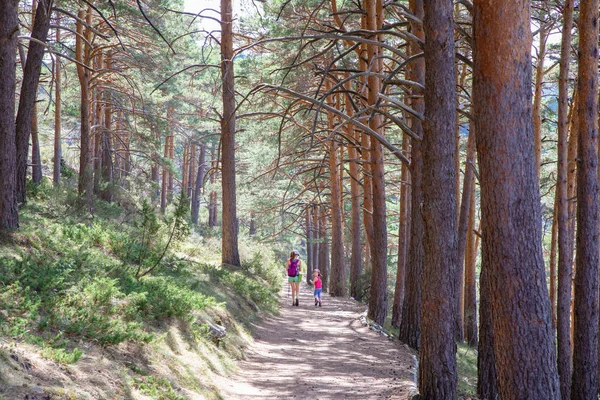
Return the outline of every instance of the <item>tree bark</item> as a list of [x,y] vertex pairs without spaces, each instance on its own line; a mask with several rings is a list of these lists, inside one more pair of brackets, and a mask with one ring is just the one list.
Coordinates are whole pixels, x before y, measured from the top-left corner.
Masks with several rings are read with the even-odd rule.
[[329,243],[327,233],[327,214],[323,206],[317,206],[316,216],[318,220],[319,228],[319,266],[323,283],[323,290],[327,292],[328,284],[328,269],[330,257],[329,256]]
[[[372,262],[371,277],[371,287],[369,297],[368,317],[380,325],[384,324],[387,311],[388,300],[387,285],[387,228],[383,148],[379,141],[371,140],[371,165],[373,209],[372,219],[373,223],[373,234],[371,246],[371,258]],[[381,89],[381,78],[373,73],[379,73],[382,65],[381,54],[381,46],[367,45],[368,58],[370,61],[372,74],[368,75],[368,104],[372,106],[376,105],[379,98],[379,93]],[[366,0],[367,22],[368,31],[377,32],[380,28],[380,17],[383,12],[382,0]],[[383,135],[383,120],[381,114],[375,114],[369,118],[369,127]],[[371,39],[377,41],[382,39],[375,33]]]
[[[109,90],[104,90],[103,94],[104,100],[104,128],[102,132],[102,150],[101,154],[102,158],[101,168],[103,187],[100,194],[103,200],[109,202],[113,202],[113,185],[114,177],[113,168],[112,127],[112,122],[113,114],[111,94]],[[108,53],[105,58],[105,67],[106,71],[110,71],[112,68],[112,54]]]
[[[465,263],[465,284],[464,309],[465,339],[469,346],[473,347],[477,347],[478,343],[477,304],[476,262],[477,254],[477,245],[478,241],[475,232],[476,206],[475,208],[475,178],[473,173],[471,178],[471,196],[468,223],[467,241]],[[474,168],[474,166],[469,166],[469,168]]]
[[598,214],[598,58],[598,0],[581,1],[578,25],[579,33],[578,91],[579,103],[579,140],[577,162],[577,224],[576,247],[576,272],[575,277],[573,371],[571,391],[571,400],[597,398],[598,390],[598,264],[599,259]]
[[[331,214],[331,267],[329,275],[329,292],[331,296],[342,297],[346,295],[346,283],[343,236],[341,192],[340,189],[340,176],[338,152],[340,146],[334,135],[329,144],[329,164],[330,186]],[[335,124],[335,118],[332,112],[328,112],[328,123],[330,131],[333,131]],[[334,106],[340,110],[339,98],[338,96]]]
[[[54,130],[54,148],[53,171],[53,180],[54,186],[60,185],[62,152],[61,137],[61,131],[62,127],[61,123],[62,101],[62,77],[61,72],[62,68],[60,57],[55,56],[54,70],[55,90],[55,106],[54,121],[55,125]],[[61,43],[61,36],[60,29],[56,27],[56,43]],[[57,20],[57,25],[60,26],[60,14],[57,10],[56,14]]]
[[540,173],[541,164],[542,142],[542,93],[544,74],[544,62],[546,51],[546,44],[548,33],[549,33],[546,25],[544,21],[540,21],[541,26],[538,33],[539,35],[539,44],[536,68],[533,107],[533,120],[534,132],[535,150],[536,168],[538,179],[539,180],[541,176]]
[[424,255],[422,289],[423,294],[420,349],[419,356],[419,390],[424,399],[451,399],[456,397],[457,383],[456,354],[456,322],[458,285],[450,283],[456,276],[458,250],[457,246],[455,176],[455,130],[456,114],[453,5],[451,0],[431,0],[424,3],[425,18],[424,25],[426,39],[424,49],[426,67],[425,96],[425,120],[422,146],[423,156],[423,203],[422,212],[424,223]]
[[16,199],[18,203],[26,203],[26,185],[27,165],[29,150],[29,143],[31,132],[41,68],[42,59],[45,51],[45,47],[42,43],[46,43],[49,27],[53,0],[39,0],[36,11],[32,32],[32,37],[37,41],[30,41],[26,64],[23,72],[23,76],[19,100],[19,105],[16,120]]
[[201,143],[200,148],[200,152],[194,188],[192,195],[191,206],[191,219],[193,224],[197,225],[198,223],[199,212],[200,198],[200,193],[202,189],[205,175],[206,167],[205,163],[206,161],[206,145]]
[[306,278],[307,284],[312,278],[312,274],[313,266],[312,262],[313,258],[313,220],[311,210],[311,205],[307,204],[305,212],[306,232],[306,251],[307,255],[306,260]]
[[500,399],[499,395],[498,380],[495,355],[494,354],[494,337],[492,323],[491,291],[489,284],[489,271],[482,269],[480,276],[480,314],[479,337],[477,359],[477,393],[480,399],[491,400],[496,400]]
[[232,0],[221,0],[221,63],[223,82],[223,115],[221,123],[221,144],[222,156],[221,160],[222,170],[222,195],[223,199],[222,224],[222,263],[240,267],[240,258],[238,250],[238,237],[236,207],[236,186],[235,145],[236,116],[235,112],[236,106],[235,101],[233,48],[232,17]]
[[[468,139],[467,140],[467,154],[464,172],[462,198],[460,208],[458,227],[458,264],[455,284],[460,293],[464,293],[462,288],[464,280],[466,286],[465,266],[465,258],[468,236],[469,238],[469,220],[471,208],[472,196],[474,181],[475,141],[475,134],[472,130],[474,125],[471,125]],[[461,342],[464,341],[464,328],[466,316],[462,312],[466,294],[462,296],[457,296],[456,317],[456,328],[457,332],[456,339]],[[473,314],[470,319],[473,319]]]
[[[419,349],[420,337],[422,296],[421,288],[423,261],[423,220],[421,214],[421,208],[423,200],[422,185],[422,171],[423,163],[421,149],[421,143],[417,140],[411,140],[411,220],[410,224],[411,228],[408,262],[406,270],[405,297],[402,308],[402,318],[399,331],[399,339],[414,349]],[[411,80],[425,85],[425,63],[423,58],[418,58],[412,62],[410,69]],[[412,12],[420,21],[424,20],[423,0],[410,0],[409,5]],[[419,90],[412,88],[413,100],[412,104],[415,111],[423,113],[425,106]],[[411,21],[411,33],[424,41],[424,33],[422,25],[415,21]],[[413,117],[412,129],[420,138],[423,134],[423,129],[421,121]],[[418,54],[422,51],[417,43],[411,42],[411,54]]]
[[4,231],[19,228],[19,219],[15,195],[16,187],[16,177],[15,173],[16,163],[15,103],[16,79],[16,59],[19,24],[18,17],[18,0],[3,0],[2,5],[2,12],[0,12],[0,134],[0,230]]
[[[351,194],[351,238],[350,283],[350,296],[358,300],[362,297],[361,279],[360,281],[363,268],[362,261],[361,232],[361,198],[359,176],[360,172],[358,162],[359,153],[356,147],[352,144],[348,146],[348,153],[350,161],[349,166]],[[359,133],[349,126],[347,134],[359,144]],[[353,108],[348,104],[346,108],[347,113]]]
[[[88,207],[92,207],[93,195],[93,180],[90,127],[90,71],[78,63],[77,69],[80,85],[80,148],[80,162],[78,186],[78,192],[80,196],[85,196]],[[90,51],[89,46],[83,39],[84,35],[89,44],[90,35],[90,30],[84,27],[83,22],[77,21],[76,54],[76,58],[81,64],[89,65],[89,55]],[[85,20],[89,26],[91,23],[91,7],[87,11],[79,10],[78,16],[80,20]]]
[[481,177],[482,242],[482,270],[488,273],[494,354],[497,368],[499,396],[503,399],[559,399],[559,393],[554,336],[551,329],[550,308],[541,243],[541,217],[539,187],[537,180],[531,105],[531,57],[530,1],[521,0],[499,3],[477,0],[474,3],[474,60],[473,101],[476,118],[475,129]]
[[[404,301],[405,293],[405,288],[407,256],[409,245],[409,234],[410,232],[408,223],[410,214],[410,200],[409,169],[407,165],[403,163],[401,169],[400,210],[398,240],[398,255],[396,281],[395,285],[394,300],[392,311],[392,321],[391,323],[393,327],[399,327],[402,316],[402,305]],[[409,142],[410,138],[404,133],[402,145],[402,152],[407,155],[410,150]]]
[[571,299],[573,250],[569,222],[568,186],[567,182],[568,170],[568,135],[569,121],[568,117],[569,107],[568,101],[570,56],[571,48],[571,32],[573,25],[573,16],[574,0],[565,0],[562,11],[563,19],[559,73],[558,124],[558,148],[557,185],[556,189],[558,234],[557,297],[556,313],[557,319],[557,354],[561,396],[562,400],[570,400],[570,395],[572,372],[572,353],[570,329],[570,305]]

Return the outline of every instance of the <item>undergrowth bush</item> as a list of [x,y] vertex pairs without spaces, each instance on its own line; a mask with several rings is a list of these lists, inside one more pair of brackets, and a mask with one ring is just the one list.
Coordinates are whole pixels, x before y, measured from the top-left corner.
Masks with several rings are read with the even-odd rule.
[[91,279],[84,279],[67,291],[66,295],[57,305],[55,309],[55,326],[67,334],[75,335],[94,340],[103,345],[113,345],[128,340],[147,342],[152,341],[153,335],[145,332],[141,322],[136,320],[138,307],[145,299],[145,293],[134,293],[127,295],[120,291],[116,279],[102,278],[95,278]]
[[124,285],[127,292],[133,294],[143,295],[143,299],[138,304],[140,315],[147,319],[156,319],[168,317],[177,317],[189,320],[193,319],[193,312],[216,304],[215,299],[197,292],[184,285],[170,277],[158,276],[160,277],[148,277],[141,280],[136,280],[130,277],[126,280]]

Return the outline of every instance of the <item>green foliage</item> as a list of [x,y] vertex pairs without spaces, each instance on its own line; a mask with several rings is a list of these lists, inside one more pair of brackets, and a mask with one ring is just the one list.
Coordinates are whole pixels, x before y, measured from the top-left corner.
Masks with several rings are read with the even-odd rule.
[[149,376],[136,377],[134,381],[139,391],[146,395],[163,400],[186,400],[186,398],[178,394],[173,388],[170,382],[166,378],[149,375]]
[[193,312],[202,310],[206,307],[216,305],[214,298],[204,295],[193,290],[170,277],[147,277],[140,281],[129,279],[125,285],[125,289],[129,292],[144,297],[137,304],[141,315],[145,318],[151,318],[156,319],[168,317],[178,317],[189,320],[193,318]]
[[41,355],[46,358],[54,361],[60,364],[73,364],[77,362],[83,354],[84,352],[75,347],[71,352],[63,348],[57,348],[46,346],[41,349]]
[[125,295],[119,290],[116,279],[102,278],[94,278],[83,280],[67,291],[66,296],[59,301],[55,310],[56,327],[67,334],[76,335],[89,339],[93,339],[104,345],[113,345],[128,340],[147,342],[152,341],[153,335],[144,332],[141,322],[135,321],[140,304],[144,301],[145,293],[137,293]]

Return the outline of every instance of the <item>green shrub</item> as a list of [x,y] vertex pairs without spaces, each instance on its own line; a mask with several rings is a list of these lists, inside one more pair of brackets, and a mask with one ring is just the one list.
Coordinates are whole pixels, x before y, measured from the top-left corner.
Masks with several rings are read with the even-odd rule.
[[5,287],[2,287],[0,291],[0,332],[11,337],[18,337],[22,336],[27,332],[31,322],[37,319],[40,302],[38,298],[32,294],[29,288],[25,288],[17,281]]
[[102,278],[94,278],[83,280],[67,291],[66,295],[57,305],[55,311],[58,327],[67,334],[75,335],[94,340],[104,345],[114,345],[129,340],[148,342],[154,337],[143,331],[141,322],[136,321],[138,306],[144,302],[145,293],[134,293],[126,295],[118,288],[116,279]]
[[208,306],[216,304],[215,299],[197,292],[169,277],[149,277],[139,281],[130,279],[128,283],[128,291],[134,293],[143,294],[143,299],[139,304],[140,310],[145,317],[155,319],[167,317],[179,317],[189,320],[193,318],[193,311],[198,311]]

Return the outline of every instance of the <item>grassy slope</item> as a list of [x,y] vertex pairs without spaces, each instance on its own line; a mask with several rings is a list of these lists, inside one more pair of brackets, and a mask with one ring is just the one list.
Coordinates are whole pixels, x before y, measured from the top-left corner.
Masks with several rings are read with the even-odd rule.
[[[243,356],[243,349],[251,339],[248,333],[252,322],[262,311],[275,312],[280,281],[272,252],[255,244],[241,242],[240,251],[247,260],[239,271],[224,270],[219,265],[219,239],[183,232],[172,245],[164,258],[160,258],[171,231],[172,221],[158,216],[158,230],[149,235],[140,212],[133,208],[129,211],[98,202],[93,217],[79,208],[72,193],[46,187],[33,193],[28,204],[21,212],[21,228],[0,243],[0,400],[54,394],[52,398],[77,399],[125,398],[136,399],[219,399],[220,395],[211,378],[212,374],[229,374],[235,367],[235,360]],[[142,271],[152,267],[159,260],[160,267],[141,279],[134,278],[139,266]],[[227,329],[226,335],[220,339],[217,331],[222,327]]]

